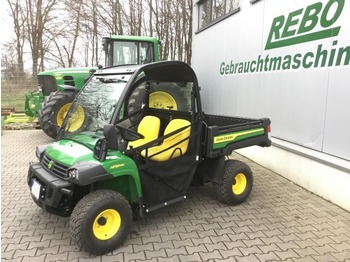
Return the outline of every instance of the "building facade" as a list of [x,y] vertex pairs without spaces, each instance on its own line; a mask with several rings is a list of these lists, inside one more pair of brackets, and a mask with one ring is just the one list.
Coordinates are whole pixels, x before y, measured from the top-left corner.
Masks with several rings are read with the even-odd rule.
[[272,121],[272,134],[273,147],[266,149],[255,147],[244,149],[239,152],[286,177],[294,182],[350,211],[350,43],[350,24],[348,20],[350,13],[350,1],[340,0],[286,0],[202,0],[194,2],[193,27],[193,67],[197,74],[202,90],[203,107],[207,113],[249,117],[269,117]]

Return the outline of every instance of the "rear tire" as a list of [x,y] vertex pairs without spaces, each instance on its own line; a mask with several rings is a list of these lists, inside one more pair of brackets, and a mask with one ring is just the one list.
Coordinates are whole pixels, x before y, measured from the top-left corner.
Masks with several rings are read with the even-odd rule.
[[[188,112],[190,108],[188,103],[186,100],[186,96],[183,91],[177,88],[171,88],[164,86],[158,85],[149,96],[149,107],[154,108],[167,110],[182,111]],[[128,114],[131,114],[142,109],[146,94],[145,82],[142,82],[133,92],[130,96],[128,100],[127,107]],[[142,118],[142,114],[141,113],[130,117],[130,121],[133,126],[140,122]]]
[[160,86],[156,86],[154,92],[151,93],[149,99],[149,107],[152,108],[165,109],[165,110],[169,109],[177,111],[183,111],[187,112],[190,110],[189,105],[187,101],[186,96],[183,91],[178,88],[170,88],[167,86],[158,85]]
[[130,204],[121,194],[111,190],[98,190],[87,195],[78,202],[72,213],[70,220],[70,228],[73,238],[81,249],[93,254],[100,255],[105,254],[114,250],[120,246],[126,238],[130,230],[132,219],[132,214]]
[[72,103],[75,98],[76,94],[75,92],[64,91],[52,92],[48,97],[46,97],[38,114],[38,120],[41,128],[46,134],[52,138],[56,138],[58,134],[59,129],[63,122],[64,118],[67,113],[71,103]]
[[253,175],[251,170],[248,165],[240,161],[236,160],[227,160],[224,167],[223,171],[223,175],[221,183],[213,183],[213,192],[217,199],[226,204],[231,205],[237,205],[243,203],[247,199],[251,192],[253,185]]

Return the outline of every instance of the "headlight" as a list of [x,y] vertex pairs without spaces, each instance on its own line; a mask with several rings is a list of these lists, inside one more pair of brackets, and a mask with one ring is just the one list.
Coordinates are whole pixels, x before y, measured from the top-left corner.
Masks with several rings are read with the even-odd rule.
[[77,181],[79,180],[79,171],[76,169],[70,169],[69,171],[68,169],[68,174],[69,178],[74,179]]
[[37,145],[36,150],[36,156],[40,161],[40,153]]
[[40,161],[45,151],[48,146],[48,144],[44,145],[41,145],[36,147],[36,156],[39,160]]

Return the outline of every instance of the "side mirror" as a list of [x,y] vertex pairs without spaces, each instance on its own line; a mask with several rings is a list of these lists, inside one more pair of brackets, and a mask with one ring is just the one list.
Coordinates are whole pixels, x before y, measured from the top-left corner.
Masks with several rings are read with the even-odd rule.
[[93,150],[93,154],[94,158],[100,161],[104,161],[106,157],[108,149],[113,149],[117,150],[118,148],[118,143],[117,134],[118,130],[117,129],[114,125],[108,124],[106,125],[105,125],[103,130],[104,136],[104,138],[98,139],[96,143]]
[[93,150],[93,157],[98,160],[100,161],[104,161],[106,157],[108,149],[107,146],[107,142],[105,138],[101,138],[103,139],[99,139],[96,143]]
[[103,131],[104,137],[105,137],[108,149],[111,149],[118,150],[118,138],[117,133],[119,132],[117,128],[114,125],[110,124],[106,124],[104,127]]

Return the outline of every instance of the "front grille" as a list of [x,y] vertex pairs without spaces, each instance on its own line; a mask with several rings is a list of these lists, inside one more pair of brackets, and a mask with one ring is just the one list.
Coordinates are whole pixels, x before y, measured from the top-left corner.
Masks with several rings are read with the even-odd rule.
[[49,157],[45,154],[44,155],[41,160],[41,163],[43,167],[47,170],[60,177],[65,178],[67,177],[67,173],[66,172],[68,168],[67,166],[61,164],[54,161]]
[[43,94],[46,96],[47,96],[52,92],[53,92],[57,90],[57,86],[56,81],[54,77],[55,76],[45,75],[38,75],[37,78],[38,78],[38,82],[41,86]]

